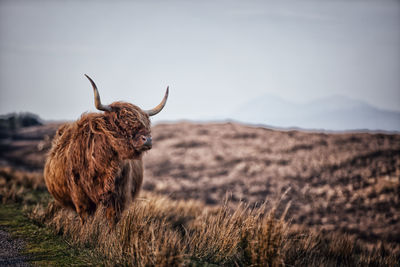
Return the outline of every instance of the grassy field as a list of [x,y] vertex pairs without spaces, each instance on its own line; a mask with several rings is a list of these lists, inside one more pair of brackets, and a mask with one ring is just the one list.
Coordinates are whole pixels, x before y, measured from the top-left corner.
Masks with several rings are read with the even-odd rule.
[[189,201],[175,200],[145,192],[139,198],[125,213],[115,228],[110,229],[100,209],[93,218],[83,226],[75,213],[59,208],[45,190],[42,174],[17,170],[8,167],[0,169],[0,194],[3,204],[0,210],[1,218],[1,226],[10,231],[14,236],[22,238],[27,241],[26,254],[32,255],[31,262],[40,266],[51,265],[69,265],[72,261],[77,265],[88,265],[157,266],[395,266],[399,263],[400,255],[399,250],[383,243],[372,247],[366,246],[349,236],[336,234],[323,234],[302,229],[293,229],[286,219],[286,212],[277,217],[274,210],[262,205],[254,208],[240,204],[233,209],[229,207],[229,199],[217,206],[210,207],[193,200]]
[[385,133],[324,133],[297,131],[281,131],[232,123],[196,124],[184,123],[160,124],[153,127],[154,148],[145,155],[145,177],[142,191],[138,199],[126,211],[118,224],[110,230],[101,209],[83,226],[75,213],[59,208],[48,193],[43,181],[43,165],[53,135],[59,124],[55,123],[25,127],[4,128],[0,133],[0,216],[0,229],[9,231],[14,238],[24,238],[26,245],[23,255],[28,255],[31,263],[42,266],[96,265],[117,266],[400,266],[400,135]]
[[[292,226],[305,227],[327,234],[333,232],[349,234],[373,246],[382,241],[400,246],[400,134],[380,133],[330,133],[295,131],[281,131],[258,127],[251,127],[234,123],[195,124],[186,123],[158,124],[152,128],[154,146],[144,157],[145,170],[143,188],[158,195],[163,195],[175,200],[196,200],[208,206],[219,206],[228,192],[231,196],[228,204],[234,209],[241,201],[253,205],[259,205],[267,200],[268,209],[276,208],[279,215],[285,210],[287,203],[291,202],[288,212]],[[55,123],[19,128],[1,138],[0,130],[0,164],[13,166],[19,169],[41,172],[51,139],[59,125]],[[282,204],[276,207],[277,201]],[[285,198],[281,197],[286,191]]]

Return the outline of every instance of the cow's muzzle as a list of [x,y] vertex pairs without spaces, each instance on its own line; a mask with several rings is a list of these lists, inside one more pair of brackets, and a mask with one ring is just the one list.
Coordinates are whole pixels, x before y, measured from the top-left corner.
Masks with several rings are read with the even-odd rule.
[[152,138],[150,137],[146,137],[146,139],[144,143],[143,142],[143,147],[147,149],[151,149],[152,147]]

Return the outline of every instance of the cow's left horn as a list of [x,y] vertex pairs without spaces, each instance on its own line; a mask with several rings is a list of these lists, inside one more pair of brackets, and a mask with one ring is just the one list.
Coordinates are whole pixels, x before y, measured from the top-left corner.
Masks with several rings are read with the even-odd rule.
[[154,108],[150,110],[146,110],[145,112],[150,116],[153,116],[157,114],[162,110],[166,103],[168,97],[169,91],[169,87],[167,87],[166,92],[163,99],[159,105],[158,105]]
[[93,88],[95,101],[95,106],[98,110],[105,111],[111,111],[112,109],[109,105],[105,105],[101,104],[101,102],[98,90],[97,91],[97,87],[93,80],[87,75],[85,74],[86,78],[87,77],[91,84]]

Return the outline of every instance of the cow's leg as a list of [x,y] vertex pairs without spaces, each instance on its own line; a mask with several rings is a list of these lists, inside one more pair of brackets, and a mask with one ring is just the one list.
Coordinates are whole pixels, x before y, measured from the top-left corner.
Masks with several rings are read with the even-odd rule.
[[120,220],[121,216],[126,204],[127,200],[127,196],[130,189],[130,184],[128,183],[129,173],[130,169],[128,164],[123,163],[120,167],[117,173],[111,183],[105,185],[103,189],[105,193],[101,194],[100,198],[103,205],[105,209],[106,216],[111,226],[113,226]]
[[79,186],[75,185],[74,185],[72,189],[74,189],[72,191],[71,198],[74,205],[75,209],[79,216],[82,224],[84,224],[88,217],[93,214],[93,213],[96,209],[96,206],[89,198]]
[[105,213],[106,211],[106,217],[110,225],[110,226],[114,227],[118,220],[117,215],[117,213],[114,207],[110,206],[111,207],[107,207]]
[[111,226],[113,226],[120,220],[122,212],[124,208],[124,198],[123,196],[119,196],[114,193],[110,193],[108,197],[108,198],[105,199],[104,204],[107,220],[108,220]]
[[135,199],[138,195],[140,191],[143,180],[143,164],[141,159],[139,160],[133,160],[129,161],[127,167],[128,167],[127,176],[127,186],[126,186],[128,190],[127,194],[129,195],[129,198],[127,198],[127,202],[131,202],[135,200]]

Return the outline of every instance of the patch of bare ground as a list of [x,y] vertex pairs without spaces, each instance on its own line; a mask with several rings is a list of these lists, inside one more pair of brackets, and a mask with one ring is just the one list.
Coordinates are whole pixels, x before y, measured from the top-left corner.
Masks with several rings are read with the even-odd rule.
[[[292,227],[303,226],[327,233],[346,233],[371,244],[384,241],[398,247],[400,242],[400,134],[345,133],[341,134],[314,133],[298,131],[282,131],[246,126],[233,123],[198,124],[186,123],[160,124],[153,126],[154,147],[145,156],[145,178],[143,187],[147,191],[168,196],[176,200],[194,199],[210,206],[221,204],[227,193],[231,195],[230,205],[235,208],[242,200],[250,205],[260,206],[266,199],[272,208],[281,199],[277,217],[290,200],[291,204],[288,214]],[[46,152],[57,125],[38,126],[33,130],[28,128],[19,134],[17,139],[2,141],[1,146],[0,160],[18,166],[38,170],[42,168]],[[285,197],[281,200],[282,196],[287,190]]]
[[16,239],[12,239],[10,235],[5,231],[0,229],[0,266],[9,266],[26,267],[31,266],[26,263],[26,257],[20,255],[19,251],[20,251],[23,246],[23,241]]

